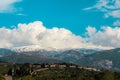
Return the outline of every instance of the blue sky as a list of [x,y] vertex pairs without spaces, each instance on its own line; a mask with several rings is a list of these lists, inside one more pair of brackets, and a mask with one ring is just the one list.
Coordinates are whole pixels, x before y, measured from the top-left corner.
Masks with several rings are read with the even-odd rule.
[[[32,22],[38,20],[43,22],[45,26],[49,28],[56,27],[62,27],[66,28],[70,30],[74,33],[78,35],[82,35],[86,30],[86,27],[90,25],[96,27],[98,29],[103,25],[108,25],[110,26],[114,23],[112,22],[116,19],[109,17],[111,18],[104,18],[104,16],[102,12],[93,10],[83,10],[84,8],[89,7],[95,4],[97,0],[63,0],[29,0],[21,0],[23,1],[14,4],[14,5],[18,10],[18,11],[10,13],[0,13],[0,24],[1,28],[3,26],[9,27],[8,28],[14,25],[16,26],[19,23],[27,23]],[[25,14],[23,15],[15,15],[17,14]]]
[[97,48],[104,49],[119,48],[120,46],[120,42],[119,44],[120,38],[120,0],[4,0],[0,0],[0,48],[7,47],[14,47],[31,46],[35,45],[36,47],[40,48],[46,48],[66,49],[75,48]]

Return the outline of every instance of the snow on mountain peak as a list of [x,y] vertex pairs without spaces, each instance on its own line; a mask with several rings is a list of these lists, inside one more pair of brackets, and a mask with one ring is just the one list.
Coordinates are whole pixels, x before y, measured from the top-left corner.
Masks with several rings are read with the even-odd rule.
[[17,52],[22,52],[35,51],[43,50],[50,51],[58,51],[58,49],[47,47],[49,48],[45,48],[38,45],[30,45],[32,46],[28,46],[16,47],[10,49]]

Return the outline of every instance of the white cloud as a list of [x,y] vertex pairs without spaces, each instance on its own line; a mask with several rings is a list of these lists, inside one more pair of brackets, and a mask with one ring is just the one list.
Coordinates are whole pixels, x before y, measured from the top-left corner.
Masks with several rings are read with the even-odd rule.
[[112,17],[118,19],[118,20],[113,23],[113,26],[116,28],[113,28],[109,26],[105,26],[101,28],[102,29],[97,31],[95,28],[92,27],[88,27],[87,30],[88,39],[87,37],[88,42],[92,43],[92,44],[97,46],[98,45],[109,47],[118,48],[120,47],[119,40],[120,42],[120,28],[117,26],[120,26],[120,20],[119,22],[120,14],[120,0],[97,0],[96,4],[91,7],[86,8],[83,10],[98,10],[104,13],[105,18]]
[[114,18],[120,18],[120,10],[113,10],[115,11],[110,11],[105,14],[106,19],[107,18],[111,16]]
[[[99,30],[95,33],[92,35],[89,34],[90,30],[89,32],[89,29],[87,29],[88,31],[87,30],[89,37],[88,38],[88,42],[89,42],[97,46],[98,45],[109,47],[118,48],[120,47],[120,42],[119,44],[120,38],[120,28],[118,27],[113,28],[108,26],[104,26],[100,29],[102,30]],[[91,26],[91,30],[92,32],[92,28]],[[93,29],[94,31],[94,28]]]
[[0,13],[11,12],[15,12],[17,10],[14,6],[14,4],[21,1],[22,0],[0,0]]
[[18,16],[28,16],[22,13],[15,14]]
[[108,26],[104,27],[101,28],[101,30],[97,30],[96,28],[88,26],[87,31],[85,34],[87,33],[87,36],[85,37],[78,36],[74,34],[70,31],[64,28],[60,28],[54,27],[50,29],[49,29],[44,26],[43,26],[42,22],[38,21],[33,22],[28,24],[18,24],[18,27],[13,29],[8,29],[4,27],[2,28],[0,28],[0,34],[3,34],[1,35],[0,36],[0,47],[14,47],[31,46],[36,46],[45,49],[49,48],[64,49],[82,48],[94,48],[107,49],[120,47],[120,42],[119,44],[120,38],[120,28],[116,27],[117,28],[112,28]]
[[88,36],[91,36],[95,34],[97,30],[95,29],[97,28],[89,26],[86,28]]
[[106,11],[106,9],[104,7],[108,4],[108,0],[98,0],[94,6],[83,9],[85,10],[96,9],[96,8],[102,11]]
[[120,26],[120,20],[118,20],[114,22],[113,25],[114,26]]
[[11,29],[4,28],[0,28],[0,34],[3,34],[1,35],[0,36],[0,47],[16,47],[25,46],[34,45],[38,45],[45,48],[51,47],[50,48],[62,49],[69,48],[76,48],[84,46],[84,40],[79,36],[74,35],[73,33],[68,30],[63,28],[59,28],[55,27],[51,29],[47,29],[47,28],[43,26],[42,22],[38,21],[35,21],[35,22],[27,24],[18,24],[18,28],[15,28],[11,30]]
[[105,13],[105,16],[106,18],[111,16],[115,18],[120,18],[120,0],[98,0],[94,6],[86,8],[83,10],[88,10],[95,9],[99,10]]

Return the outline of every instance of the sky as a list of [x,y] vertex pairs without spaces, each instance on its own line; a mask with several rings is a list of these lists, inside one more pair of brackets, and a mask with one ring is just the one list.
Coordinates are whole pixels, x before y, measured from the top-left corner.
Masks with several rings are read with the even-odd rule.
[[120,0],[0,0],[0,47],[3,48],[17,47],[28,46],[36,45],[43,48],[54,48],[58,49],[81,48],[97,48],[104,49],[119,48],[120,46],[120,42],[119,44],[120,38]]

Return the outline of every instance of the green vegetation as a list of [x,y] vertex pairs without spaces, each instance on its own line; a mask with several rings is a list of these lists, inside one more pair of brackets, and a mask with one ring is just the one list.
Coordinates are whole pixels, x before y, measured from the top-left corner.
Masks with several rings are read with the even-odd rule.
[[35,74],[31,75],[24,76],[17,79],[18,80],[120,80],[120,73],[118,72],[114,72],[106,70],[98,71],[91,71],[83,69],[73,68],[66,68],[62,69],[56,68],[53,68],[43,71],[36,72]]
[[11,66],[13,65],[8,63],[2,62],[0,62],[0,74],[6,74],[8,72],[9,68],[13,67]]
[[[14,64],[14,65],[7,63],[1,63],[1,64],[0,68],[1,66],[0,74],[3,74],[1,75],[0,76],[0,80],[4,80],[4,79],[3,75],[5,74],[12,75],[12,70],[14,67],[14,73],[13,78],[16,80],[120,80],[120,72],[110,71],[105,69],[98,71],[83,69],[76,67],[71,68],[73,67],[58,68],[60,67],[50,67],[50,66],[47,68],[41,64],[42,65],[41,68],[35,67],[35,69],[30,68],[30,64]],[[33,73],[31,75],[31,72],[35,72]],[[3,67],[3,71],[2,69]]]
[[3,75],[0,74],[0,80],[5,80]]
[[37,80],[35,78],[30,75],[26,76],[25,76],[21,78],[16,79],[18,80]]

